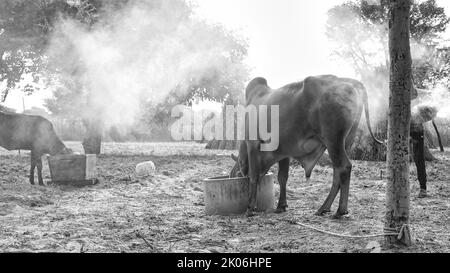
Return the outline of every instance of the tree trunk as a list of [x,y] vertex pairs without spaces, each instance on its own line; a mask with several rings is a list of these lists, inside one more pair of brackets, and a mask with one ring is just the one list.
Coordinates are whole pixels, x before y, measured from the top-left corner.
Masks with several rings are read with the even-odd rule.
[[99,154],[101,153],[102,131],[102,124],[100,121],[90,120],[84,120],[83,123],[85,124],[86,128],[86,134],[84,138],[82,144],[86,155],[87,154]]
[[411,90],[412,86],[411,67],[411,63],[409,19],[411,4],[410,0],[390,0],[389,25],[390,74],[389,118],[388,119],[388,150],[387,154],[388,174],[388,180],[386,188],[386,199],[385,230],[391,233],[396,232],[402,233],[400,241],[397,236],[385,235],[385,242],[389,244],[395,244],[402,243],[407,245],[411,245],[411,237],[409,233],[409,227],[410,215],[409,211],[410,201],[409,164],[409,142],[411,111]]

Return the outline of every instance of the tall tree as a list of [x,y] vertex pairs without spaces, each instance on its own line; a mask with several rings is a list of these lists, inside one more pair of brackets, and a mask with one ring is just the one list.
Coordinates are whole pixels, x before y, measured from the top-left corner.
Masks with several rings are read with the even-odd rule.
[[[45,57],[44,53],[55,24],[59,16],[66,16],[78,19],[82,21],[86,20],[85,11],[87,0],[79,1],[77,6],[75,1],[63,0],[1,0],[0,5],[0,82],[4,86],[0,91],[0,102],[4,102],[11,91],[15,89],[19,89],[27,94],[30,94],[39,89],[40,81],[40,72],[43,67]],[[31,80],[23,84],[25,75],[31,76]]]
[[[385,229],[389,231],[394,231],[401,232],[401,242],[410,245],[411,239],[408,226],[410,222],[410,213],[409,209],[410,203],[409,162],[409,138],[411,113],[412,65],[410,43],[410,27],[409,20],[411,5],[411,0],[391,0],[389,16],[389,41],[390,63],[390,85],[388,131],[388,152],[387,156],[388,172],[388,180],[386,188],[386,200]],[[397,236],[390,236],[385,237],[387,243],[398,243]]]

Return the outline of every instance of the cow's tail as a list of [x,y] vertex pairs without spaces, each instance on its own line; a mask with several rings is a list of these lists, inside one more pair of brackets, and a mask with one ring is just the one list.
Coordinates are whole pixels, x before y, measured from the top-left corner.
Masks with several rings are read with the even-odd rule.
[[368,102],[368,98],[366,89],[362,84],[362,88],[363,102],[365,111],[366,123],[370,134],[374,140],[376,142],[382,145],[386,144],[385,143],[377,139],[374,135],[371,128],[369,111]]

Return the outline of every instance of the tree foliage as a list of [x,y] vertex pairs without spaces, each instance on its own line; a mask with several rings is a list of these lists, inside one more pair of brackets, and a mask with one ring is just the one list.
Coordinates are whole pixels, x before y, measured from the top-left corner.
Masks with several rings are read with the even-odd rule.
[[[388,24],[389,0],[380,0],[380,4],[374,5],[372,1],[360,0],[354,0],[334,7],[328,11],[327,36],[336,46],[335,55],[351,63],[354,67],[356,72],[363,77],[368,77],[372,74],[382,72],[387,77],[387,69],[389,65],[388,38]],[[449,59],[443,59],[442,53],[449,50],[440,48],[441,35],[446,29],[450,20],[446,14],[444,8],[438,6],[435,0],[413,1],[410,19],[410,26],[413,51],[414,72],[415,84],[420,87],[431,80],[435,81],[445,79],[445,73],[436,75],[445,71],[448,61],[444,65],[442,62]],[[434,73],[432,77],[425,75],[429,72]]]
[[23,80],[26,73],[32,75],[32,82],[24,86],[20,86],[20,89],[28,94],[36,90],[37,86],[31,83],[39,83],[38,71],[42,64],[43,53],[54,23],[59,13],[69,16],[73,16],[77,13],[75,9],[65,1],[47,0],[5,0],[0,2],[0,35],[1,39],[0,50],[0,81],[2,85],[0,92],[0,101],[4,102],[10,91],[16,88],[17,84]]
[[[389,24],[388,26],[390,0],[380,0],[375,6],[374,1],[358,0],[351,0],[329,9],[326,30],[327,37],[334,45],[334,55],[351,64],[367,88],[371,101],[371,116],[374,120],[375,130],[380,138],[387,138],[387,106],[390,61],[389,56],[388,40]],[[438,6],[435,0],[427,0],[425,1],[412,1],[410,17],[410,27],[413,68],[412,70],[414,85],[419,88],[431,88],[438,84],[450,85],[448,78],[450,64],[449,51],[441,37],[443,33],[447,28],[449,21],[444,9]],[[358,135],[351,152],[354,159],[373,160],[383,160],[386,156],[386,149],[377,145],[362,130]]]
[[[41,70],[45,69],[46,61],[45,51],[57,23],[60,18],[71,18],[87,26],[92,26],[100,20],[101,14],[111,9],[118,9],[130,0],[117,0],[113,1],[97,0],[2,0],[0,3],[0,36],[1,40],[0,49],[0,81],[1,85],[0,94],[0,102],[4,102],[11,90],[18,89],[28,94],[38,90],[42,83],[40,80],[42,75],[46,73]],[[30,75],[32,79],[23,84],[26,75]]]

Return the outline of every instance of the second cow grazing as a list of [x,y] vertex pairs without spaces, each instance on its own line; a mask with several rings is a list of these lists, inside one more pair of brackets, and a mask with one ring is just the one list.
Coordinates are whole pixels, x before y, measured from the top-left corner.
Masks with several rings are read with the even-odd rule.
[[271,89],[264,78],[256,78],[249,83],[246,89],[246,104],[258,106],[263,105],[279,105],[279,147],[274,151],[260,151],[261,140],[242,140],[237,161],[238,168],[243,176],[248,176],[250,181],[250,193],[249,206],[247,214],[252,216],[256,208],[256,196],[258,184],[262,176],[268,172],[272,165],[279,163],[278,179],[280,186],[280,195],[276,212],[285,212],[287,207],[286,194],[286,184],[288,179],[290,158],[295,158],[300,162],[305,170],[306,177],[309,178],[314,167],[324,152],[328,150],[333,168],[333,179],[331,191],[323,204],[316,213],[322,215],[331,210],[332,203],[340,190],[339,207],[333,217],[339,218],[348,213],[348,198],[352,165],[345,150],[353,144],[363,109],[365,109],[366,122],[372,137],[379,143],[384,144],[375,138],[371,130],[367,94],[366,90],[363,84],[356,80],[328,75],[309,77],[302,81],[288,85],[276,90]]
[[38,181],[40,185],[44,185],[42,177],[42,155],[47,154],[51,155],[72,153],[72,151],[66,147],[56,134],[50,121],[40,116],[36,116],[12,113],[8,113],[0,112],[0,146],[8,150],[31,150],[31,167],[29,180],[31,184],[34,184],[34,171],[37,166],[38,172]]

